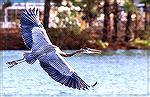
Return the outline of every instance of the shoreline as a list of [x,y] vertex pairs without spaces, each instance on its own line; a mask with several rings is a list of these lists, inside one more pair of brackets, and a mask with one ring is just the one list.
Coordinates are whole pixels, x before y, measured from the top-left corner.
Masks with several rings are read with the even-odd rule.
[[[1,42],[0,40],[1,47],[0,45],[0,50],[27,50],[28,48],[27,49],[21,37],[20,31],[21,30],[17,28],[13,29],[15,28],[10,28],[4,29],[0,28],[0,38]],[[104,50],[116,50],[120,49],[124,50],[137,49],[150,49],[148,48],[144,48],[137,45],[131,44],[132,43],[127,43],[123,41],[118,41],[120,42],[110,43],[106,48],[98,47],[97,47],[92,44],[88,44],[87,46],[85,42],[85,47],[88,46],[89,48],[93,48],[102,50],[106,51]],[[80,42],[81,42],[80,38],[76,38],[78,39],[75,39],[76,44],[77,42],[77,47],[74,43],[74,47],[70,47],[72,49],[69,50],[74,50],[79,49],[83,47],[84,47],[84,43],[81,44]],[[59,40],[57,39],[58,40],[50,39],[53,40],[52,42],[52,44],[54,40],[54,43],[54,44],[60,47],[61,49],[66,50],[68,50],[65,48],[69,48],[69,47],[63,48],[62,49],[62,45],[57,45],[61,43],[57,43],[61,40],[57,41]],[[72,41],[71,41],[68,46],[70,46],[72,43]],[[53,36],[49,35],[49,32],[48,34],[51,38]]]

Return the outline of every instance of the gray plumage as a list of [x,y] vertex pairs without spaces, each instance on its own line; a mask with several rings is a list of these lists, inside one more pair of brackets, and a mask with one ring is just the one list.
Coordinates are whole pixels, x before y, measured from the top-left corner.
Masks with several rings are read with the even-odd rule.
[[48,75],[56,81],[66,86],[76,89],[88,89],[90,86],[83,81],[77,74],[73,68],[68,64],[60,54],[60,52],[59,48],[53,45],[52,44],[47,35],[45,30],[39,20],[39,13],[38,9],[37,9],[33,8],[35,9],[31,9],[24,11],[21,15],[21,34],[26,46],[32,51],[24,54],[24,58],[25,58],[27,63],[32,64],[37,60],[39,60],[41,66],[48,74]]

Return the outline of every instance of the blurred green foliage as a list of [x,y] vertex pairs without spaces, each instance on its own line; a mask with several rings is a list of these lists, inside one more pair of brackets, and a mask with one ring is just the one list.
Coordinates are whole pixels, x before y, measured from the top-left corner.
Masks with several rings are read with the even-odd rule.
[[100,36],[96,36],[96,38],[93,34],[92,36],[91,29],[87,29],[82,31],[82,30],[79,29],[81,28],[75,27],[73,28],[49,28],[47,31],[48,36],[49,36],[51,41],[52,41],[53,44],[58,46],[62,49],[79,49],[85,47],[97,48],[98,49],[103,49],[107,48],[108,44],[109,43],[102,42],[100,38],[98,37]]
[[51,40],[53,44],[58,46],[62,49],[78,49],[80,45],[80,42],[77,41],[80,40],[79,37],[79,33],[76,32],[78,32],[77,28],[75,28],[76,30],[71,29],[73,28],[49,28],[47,31],[47,33]]
[[130,12],[134,13],[135,11],[135,13],[139,11],[139,10],[133,3],[129,2],[125,2],[124,7],[126,12]]
[[61,27],[59,28],[63,27],[67,27],[72,28],[76,27],[79,28],[79,25],[78,27],[77,22],[75,18],[73,17],[76,17],[76,13],[73,9],[71,12],[71,14],[69,14],[65,11],[61,12],[58,13],[57,17],[59,18],[59,22],[57,23],[56,23],[58,27]]
[[150,0],[142,0],[139,2],[144,3],[150,4]]
[[150,40],[143,40],[139,38],[137,38],[132,42],[135,44],[144,48],[150,48]]
[[12,6],[12,4],[11,0],[7,0],[7,2],[6,0],[2,6],[3,10],[4,9],[7,7]]

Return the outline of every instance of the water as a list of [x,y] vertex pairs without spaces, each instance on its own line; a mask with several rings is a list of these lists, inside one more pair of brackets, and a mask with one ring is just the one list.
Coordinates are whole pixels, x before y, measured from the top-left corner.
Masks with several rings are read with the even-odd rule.
[[[114,51],[106,53],[99,55],[90,55],[80,54],[69,58],[65,58],[76,71],[80,76],[83,80],[89,84],[93,84],[96,80],[98,83],[95,87],[85,91],[83,90],[79,90],[73,89],[63,86],[52,79],[44,72],[40,66],[38,61],[37,61],[32,65],[26,63],[22,63],[17,65],[10,69],[7,66],[6,62],[14,60],[21,58],[24,51],[0,51],[0,73],[1,77],[0,84],[1,85],[0,89],[0,93],[2,97],[58,97],[84,97],[82,96],[91,97],[91,96],[98,97],[128,97],[138,96],[141,97],[148,97],[150,93],[150,82],[149,78],[150,68],[150,51],[138,50],[129,50],[131,51],[117,50],[119,51]],[[65,51],[68,52],[72,52],[70,51]]]

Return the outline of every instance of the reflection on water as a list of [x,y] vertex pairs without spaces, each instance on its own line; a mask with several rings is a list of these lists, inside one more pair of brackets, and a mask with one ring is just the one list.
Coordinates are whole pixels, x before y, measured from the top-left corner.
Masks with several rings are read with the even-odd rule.
[[[100,55],[89,55],[81,54],[74,56],[70,58],[65,58],[76,71],[80,76],[83,79],[88,83],[93,84],[96,80],[98,83],[95,87],[85,91],[81,90],[75,90],[61,85],[53,80],[44,72],[40,66],[38,61],[37,61],[32,65],[25,63],[23,63],[13,67],[13,68],[9,69],[5,63],[8,61],[15,60],[21,58],[22,58],[23,51],[0,51],[1,55],[0,58],[1,66],[0,64],[1,83],[1,87],[0,92],[1,96],[12,96],[16,97],[16,96],[20,97],[24,96],[41,97],[45,96],[62,97],[71,97],[69,96],[78,97],[82,96],[91,97],[91,96],[98,97],[102,97],[109,96],[111,97],[116,95],[120,97],[135,96],[148,96],[148,92],[150,95],[150,91],[148,89],[148,85],[150,85],[149,76],[148,76],[150,72],[148,71],[150,70],[149,65],[150,55],[150,51],[138,50],[125,51],[124,50],[120,50],[116,51],[112,51],[104,53]],[[65,51],[68,52],[72,52],[70,51]]]

